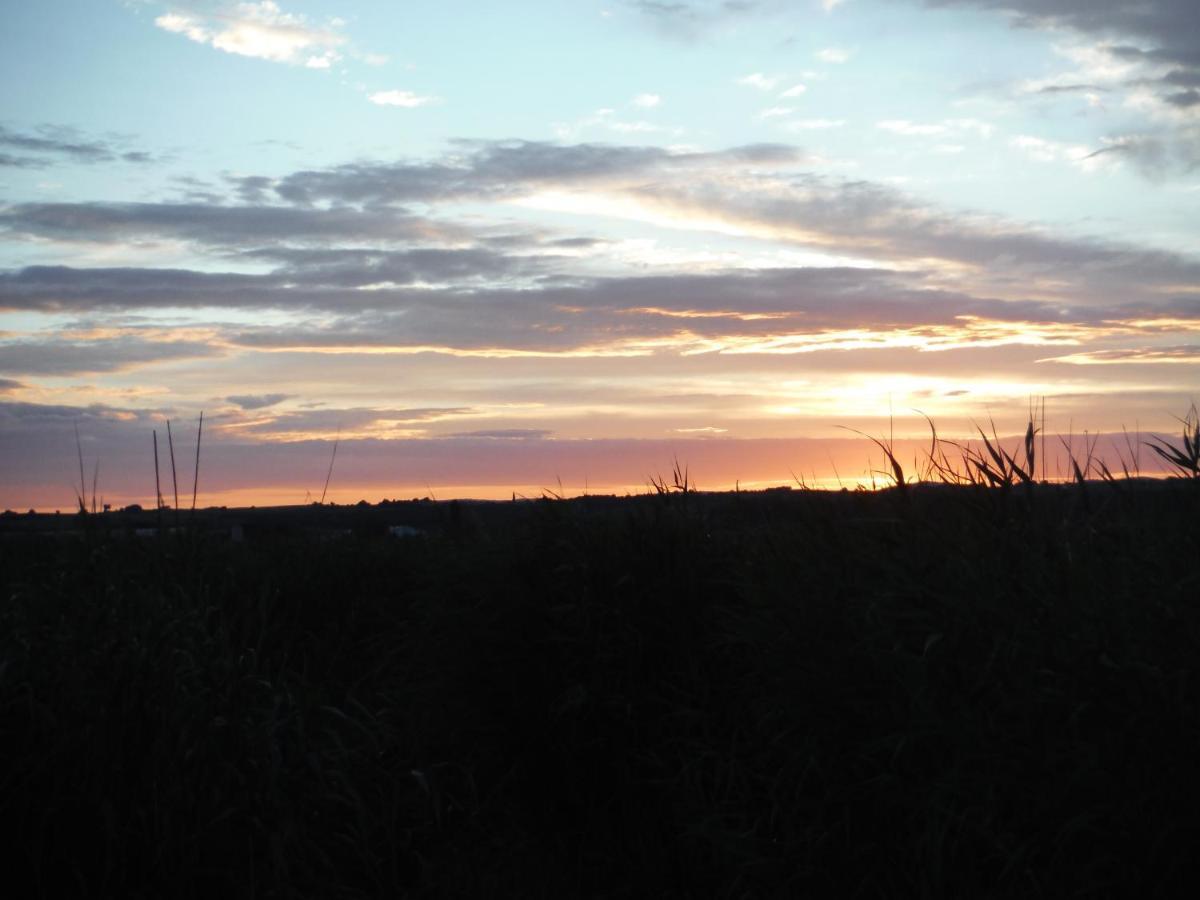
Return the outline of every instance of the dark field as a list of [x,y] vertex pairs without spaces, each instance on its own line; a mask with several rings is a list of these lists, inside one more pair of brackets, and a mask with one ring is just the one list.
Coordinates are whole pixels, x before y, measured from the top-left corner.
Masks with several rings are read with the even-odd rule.
[[[179,531],[137,538],[127,530],[156,523],[154,514],[7,518],[0,527],[0,817],[10,831],[3,844],[9,896],[137,897],[1045,897],[1172,896],[1200,881],[1200,482],[924,487],[869,493],[781,492],[474,503],[184,513]],[[421,528],[413,538],[388,535],[391,524]]]

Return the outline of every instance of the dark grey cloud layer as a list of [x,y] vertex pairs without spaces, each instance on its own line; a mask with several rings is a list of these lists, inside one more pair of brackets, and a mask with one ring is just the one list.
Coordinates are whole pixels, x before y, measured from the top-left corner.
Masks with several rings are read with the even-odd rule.
[[[32,269],[0,276],[0,301],[22,306],[21,293],[36,294],[38,280],[56,280],[62,306],[180,302],[195,306],[209,293],[215,302],[294,306],[305,291],[265,299],[261,293],[302,278],[326,291],[389,282],[397,284],[535,279],[552,275],[554,253],[573,249],[571,240],[540,243],[529,236],[486,236],[409,212],[408,204],[427,202],[479,201],[522,196],[543,188],[616,192],[683,217],[715,217],[776,238],[904,265],[915,258],[965,264],[987,273],[994,290],[1044,292],[1038,280],[1059,282],[1058,294],[1103,303],[1160,292],[1167,285],[1200,285],[1200,264],[1194,258],[1110,241],[1056,237],[1029,226],[928,207],[880,183],[831,179],[796,170],[805,153],[795,147],[756,144],[713,153],[675,153],[654,147],[530,142],[475,143],[466,152],[430,162],[363,163],[297,172],[271,182],[275,202],[231,206],[196,203],[155,204],[65,203],[19,204],[0,211],[0,228],[15,234],[70,240],[186,239],[229,254],[277,266],[271,278],[111,270],[125,294],[106,292],[93,276],[91,292],[72,296],[65,274]],[[539,249],[539,255],[516,252],[521,244]],[[238,301],[226,296],[227,291],[246,292]]]
[[182,239],[216,247],[239,248],[262,242],[310,242],[358,240],[452,239],[460,237],[466,232],[391,208],[357,208],[310,209],[287,206],[255,205],[228,206],[209,203],[136,203],[82,202],[74,203],[21,203],[0,210],[0,228],[12,233],[64,240],[89,241],[111,241],[141,239]]
[[[801,150],[762,144],[714,153],[678,154],[656,148],[504,142],[472,145],[447,161],[359,164],[295,173],[255,189],[275,192],[272,204],[112,203],[17,204],[0,210],[0,228],[14,234],[68,241],[188,240],[218,260],[257,264],[257,273],[176,268],[35,266],[0,272],[0,309],[83,314],[204,307],[285,310],[293,315],[287,327],[221,327],[216,345],[188,338],[165,344],[158,333],[130,331],[97,340],[29,339],[0,343],[0,371],[19,376],[118,370],[130,366],[226,352],[229,346],[259,349],[378,347],[558,352],[645,346],[647,341],[807,332],[825,329],[954,326],[962,315],[993,320],[1096,324],[1115,317],[1200,317],[1200,259],[1098,239],[1056,237],[1032,227],[924,206],[894,190],[871,182],[834,180],[797,170]],[[410,213],[417,196],[473,200],[525,194],[541,188],[613,192],[683,220],[714,219],[779,240],[874,259],[876,268],[783,268],[635,277],[596,274],[567,254],[596,248],[593,238],[474,232]],[[905,271],[917,259],[925,269]]]
[[[104,268],[33,267],[0,276],[0,308],[84,312],[98,308],[125,309],[183,306],[269,307],[332,312],[361,318],[368,333],[379,316],[393,316],[411,323],[416,337],[446,339],[458,334],[496,335],[503,318],[512,318],[514,331],[539,321],[551,335],[559,324],[630,309],[729,311],[733,315],[752,312],[802,315],[815,322],[884,324],[946,321],[959,314],[1055,320],[1082,314],[1079,308],[1050,302],[976,299],[964,293],[932,289],[922,274],[858,268],[820,268],[744,270],[702,275],[668,275],[580,279],[576,285],[523,289],[426,290],[398,286],[369,291],[347,290],[314,277],[296,285],[279,275],[228,275],[190,271]],[[642,324],[630,324],[629,334],[641,333]],[[1140,309],[1167,307],[1157,304],[1132,304]],[[1091,315],[1113,307],[1093,305]],[[607,328],[619,334],[620,324],[609,322]],[[1186,298],[1170,307],[1186,306]]]
[[1200,66],[1200,17],[1194,0],[924,0],[931,7],[971,7],[1016,13],[1023,24],[1033,26],[1049,24],[1107,37],[1129,36],[1151,41],[1156,47],[1152,50],[1159,58],[1190,67]]
[[[754,339],[773,334],[813,334],[850,329],[871,331],[961,329],[964,315],[995,322],[1038,322],[1054,325],[1105,328],[1106,320],[1170,316],[1200,320],[1200,299],[1186,298],[1170,303],[1080,307],[1048,302],[991,299],[931,288],[919,274],[850,268],[804,268],[593,279],[570,286],[549,286],[535,290],[491,289],[435,291],[405,288],[370,291],[334,291],[310,284],[284,288],[275,283],[248,290],[245,276],[236,276],[240,286],[221,291],[220,299],[230,304],[294,303],[293,309],[310,308],[314,317],[299,316],[287,325],[221,327],[216,344],[182,340],[166,343],[151,332],[142,338],[134,328],[115,338],[84,341],[48,338],[0,344],[0,371],[15,375],[55,375],[119,369],[237,351],[440,348],[446,352],[626,352],[654,346],[655,340],[693,346],[705,340]],[[84,293],[86,309],[93,309],[98,289],[116,306],[128,292],[109,270],[65,270],[75,291],[81,280],[95,275],[102,285]],[[287,398],[280,395],[234,395],[225,399],[246,409],[264,409]],[[54,308],[63,295],[42,274],[43,308]],[[183,305],[179,294],[159,293],[163,306]],[[197,302],[213,305],[213,295],[207,292]]]
[[601,183],[616,177],[628,178],[725,165],[782,165],[802,162],[806,155],[796,147],[779,144],[746,145],[712,153],[674,152],[660,147],[589,144],[563,145],[537,141],[460,141],[457,145],[461,152],[444,161],[429,163],[355,163],[322,170],[305,170],[288,175],[274,183],[275,193],[285,201],[305,205],[321,201],[363,205],[423,203],[463,199],[479,200],[507,198],[539,185]]
[[80,135],[75,129],[51,126],[43,126],[32,133],[13,130],[0,124],[0,148],[11,148],[12,153],[0,150],[0,166],[7,166],[27,168],[42,167],[65,161],[87,164],[121,162],[140,164],[155,162],[156,158],[146,151],[125,149],[119,141],[88,139]]
[[134,333],[111,338],[76,340],[68,338],[50,337],[0,342],[0,372],[39,376],[57,376],[120,371],[141,365],[179,361],[217,356],[224,352],[203,341],[175,340],[171,341],[149,340]]

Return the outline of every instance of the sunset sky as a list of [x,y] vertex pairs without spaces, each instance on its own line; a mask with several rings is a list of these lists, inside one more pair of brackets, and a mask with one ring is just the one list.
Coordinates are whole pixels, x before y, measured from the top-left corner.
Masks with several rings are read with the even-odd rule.
[[189,479],[197,416],[205,411],[201,503],[301,503],[320,494],[335,437],[340,439],[330,498],[509,496],[512,491],[636,490],[679,457],[703,489],[788,482],[792,471],[815,480],[869,478],[871,446],[840,427],[920,437],[926,412],[951,437],[992,416],[1001,430],[1019,431],[1032,397],[1044,398],[1051,431],[1170,430],[1200,393],[1200,9],[1195,0],[576,0],[570,3],[44,0],[5,4],[0,24],[0,508],[70,508],[78,481],[77,427],[88,473],[111,502],[153,504],[152,432],[171,420]]

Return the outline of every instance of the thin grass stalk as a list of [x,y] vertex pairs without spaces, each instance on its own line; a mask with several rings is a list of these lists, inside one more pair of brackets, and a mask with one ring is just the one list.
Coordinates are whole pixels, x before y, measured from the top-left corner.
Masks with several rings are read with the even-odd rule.
[[330,462],[321,497],[320,504],[324,504],[326,495],[333,469],[339,442],[340,442],[340,426],[334,443]]
[[174,509],[177,525],[179,510],[177,474],[173,446],[173,439],[170,420],[167,420],[168,439],[173,482],[174,498]]
[[197,435],[193,489],[191,509],[191,515],[194,516],[196,504],[198,484],[198,476],[200,457],[201,443],[203,420],[203,409],[200,414]]
[[153,441],[154,463],[155,482],[156,511],[158,526],[161,530],[161,525],[163,498],[161,493],[158,449],[157,440],[157,429],[152,431]]
[[87,513],[86,496],[86,486],[81,445],[78,429],[77,420],[74,424],[75,441],[76,440],[80,474],[80,492],[78,498],[79,507],[81,512]]

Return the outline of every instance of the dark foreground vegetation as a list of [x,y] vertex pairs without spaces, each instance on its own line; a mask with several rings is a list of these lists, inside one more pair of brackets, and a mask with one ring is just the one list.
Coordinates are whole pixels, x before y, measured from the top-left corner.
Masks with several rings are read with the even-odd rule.
[[[5,880],[16,896],[124,897],[1047,897],[1172,896],[1200,880],[1200,481],[922,487],[867,493],[779,492],[709,495],[667,489],[656,496],[495,504],[407,504],[341,513],[338,527],[263,527],[234,542],[214,525],[137,538],[95,516],[65,517],[79,532],[56,538],[9,529],[0,546],[0,819],[7,824]],[[405,523],[405,510],[422,510],[421,535],[397,538],[384,525]]]

